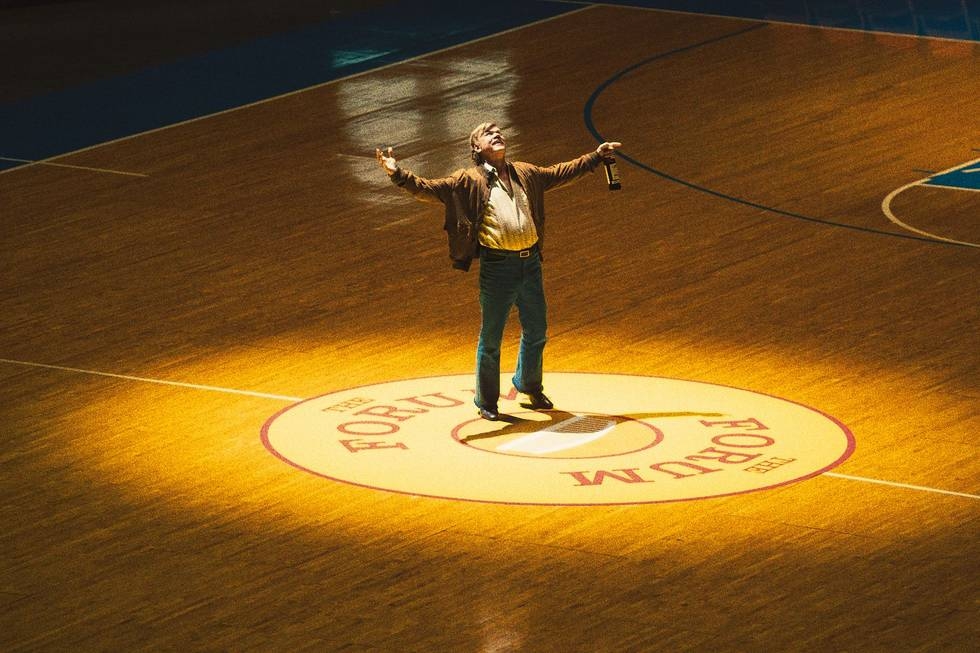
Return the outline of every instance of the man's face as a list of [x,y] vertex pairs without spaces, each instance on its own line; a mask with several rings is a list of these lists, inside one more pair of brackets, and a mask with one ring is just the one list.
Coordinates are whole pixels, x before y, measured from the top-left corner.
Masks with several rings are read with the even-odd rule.
[[506,142],[499,127],[495,125],[490,124],[479,137],[476,144],[483,159],[486,160],[495,160],[506,150]]

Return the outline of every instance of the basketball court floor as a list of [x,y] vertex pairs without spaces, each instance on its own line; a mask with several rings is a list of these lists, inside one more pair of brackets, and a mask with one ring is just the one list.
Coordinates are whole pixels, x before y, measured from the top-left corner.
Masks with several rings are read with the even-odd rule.
[[[728,17],[707,4],[506,2],[491,5],[287,2],[275,11],[258,2],[155,3],[137,10],[117,2],[16,3],[1,10],[12,73],[0,109],[0,215],[2,219],[0,370],[3,424],[0,523],[0,647],[7,651],[974,651],[980,644],[980,409],[980,134],[977,129],[978,11],[971,3],[756,3]],[[471,390],[479,316],[477,274],[450,268],[441,205],[420,203],[389,183],[374,157],[375,147],[392,146],[403,167],[433,178],[467,165],[468,131],[488,119],[504,128],[510,159],[546,164],[572,159],[606,140],[620,140],[621,191],[610,192],[601,171],[548,194],[546,389],[557,410],[531,412],[504,373],[501,422],[478,420]],[[512,373],[521,329],[513,314],[501,362]]]

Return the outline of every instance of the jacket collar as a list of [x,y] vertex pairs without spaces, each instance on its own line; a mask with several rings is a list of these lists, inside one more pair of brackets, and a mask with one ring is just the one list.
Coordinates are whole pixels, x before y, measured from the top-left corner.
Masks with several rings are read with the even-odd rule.
[[[497,169],[485,161],[478,166],[483,172],[486,178],[488,184],[493,184],[493,180],[500,176],[497,173]],[[510,172],[510,178],[520,184],[521,182],[513,166],[509,160],[503,165],[507,165],[507,171]]]

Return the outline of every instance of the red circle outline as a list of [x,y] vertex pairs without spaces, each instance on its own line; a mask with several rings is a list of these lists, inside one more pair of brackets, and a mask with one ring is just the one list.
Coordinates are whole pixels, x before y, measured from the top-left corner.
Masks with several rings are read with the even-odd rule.
[[278,411],[263,424],[260,435],[264,447],[275,457],[292,467],[322,478],[353,486],[411,496],[499,505],[530,506],[565,506],[569,507],[638,505],[671,503],[719,498],[753,493],[783,487],[814,478],[839,466],[851,456],[856,449],[856,440],[850,429],[834,416],[805,404],[766,393],[728,385],[670,377],[631,374],[556,371],[552,374],[576,374],[598,376],[613,376],[668,380],[712,386],[751,393],[799,406],[824,417],[840,428],[848,441],[845,450],[835,461],[815,471],[800,477],[779,483],[746,490],[705,496],[643,501],[588,503],[524,502],[490,500],[417,493],[374,486],[338,478],[307,468],[287,458],[277,451],[269,439],[269,426],[284,413],[301,405],[329,395],[361,388],[405,381],[416,381],[462,375],[435,375],[409,378],[379,383],[366,384],[322,394],[294,403]]

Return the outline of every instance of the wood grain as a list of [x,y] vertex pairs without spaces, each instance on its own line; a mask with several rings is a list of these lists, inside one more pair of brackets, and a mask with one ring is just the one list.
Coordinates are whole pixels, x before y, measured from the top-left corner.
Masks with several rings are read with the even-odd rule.
[[[0,363],[4,427],[0,552],[0,643],[5,650],[687,651],[968,651],[978,646],[978,501],[828,477],[744,496],[634,507],[556,507],[479,504],[387,494],[307,475],[270,456],[257,437],[263,422],[289,402]],[[738,386],[816,406],[852,428],[859,444],[839,473],[980,494],[978,366],[980,276],[977,249],[911,239],[881,213],[882,197],[923,175],[974,158],[978,45],[936,49],[929,41],[770,25],[650,62],[623,77],[597,97],[592,116],[597,129],[643,165],[700,187],[701,191],[623,162],[623,192],[609,194],[599,174],[548,196],[549,244],[546,266],[551,331],[546,370],[647,374]],[[58,162],[144,173],[146,179],[35,165],[0,175],[4,227],[0,356],[7,359],[301,397],[392,379],[471,372],[479,320],[475,277],[450,270],[438,206],[416,203],[389,185],[373,159],[374,146],[391,143],[406,167],[432,177],[465,165],[468,129],[486,118],[501,122],[516,158],[544,163],[570,158],[596,146],[581,119],[585,101],[602,82],[639,61],[739,31],[751,22],[600,6],[501,36],[266,103],[66,156]],[[931,229],[976,242],[979,193],[923,189],[897,199],[894,208]],[[503,360],[516,356],[517,320],[509,329]]]

